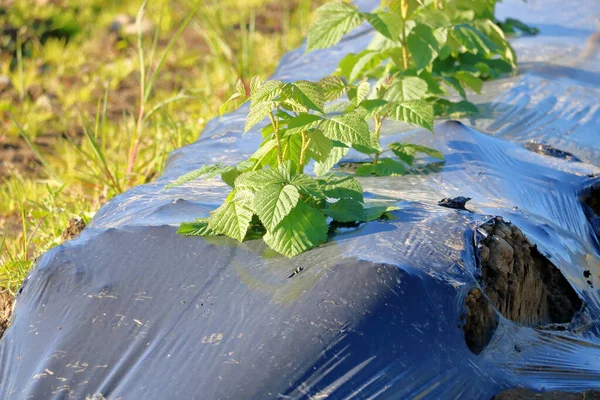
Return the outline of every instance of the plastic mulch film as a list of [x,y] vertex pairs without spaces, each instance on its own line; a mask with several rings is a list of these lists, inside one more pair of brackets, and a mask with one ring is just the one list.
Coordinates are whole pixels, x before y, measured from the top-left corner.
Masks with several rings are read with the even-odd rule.
[[[164,191],[165,184],[200,165],[218,162],[234,164],[251,154],[261,137],[255,130],[242,137],[246,108],[210,122],[197,142],[172,153],[165,174],[156,182],[134,188],[107,203],[80,237],[48,251],[37,262],[18,295],[12,324],[0,342],[0,399],[244,399],[491,398],[504,389],[520,386],[534,389],[578,391],[600,387],[600,261],[594,185],[600,172],[600,58],[596,33],[600,3],[590,0],[574,2],[532,1],[506,1],[498,6],[499,18],[516,17],[541,29],[539,36],[512,39],[522,64],[520,74],[485,84],[483,94],[472,98],[483,112],[472,120],[440,122],[433,134],[393,122],[384,127],[384,143],[401,140],[437,148],[447,157],[444,164],[421,158],[415,171],[402,177],[360,178],[367,200],[386,200],[401,207],[390,218],[335,231],[325,245],[289,260],[275,254],[260,240],[241,243],[225,238],[186,238],[175,234],[179,222],[205,216],[223,201],[228,188],[217,180],[194,182]],[[343,55],[366,48],[373,34],[362,27],[334,48],[305,54],[302,48],[285,55],[274,77],[284,80],[317,79],[333,71]],[[439,207],[438,200],[460,196],[470,197],[465,210]],[[360,161],[360,155],[351,153],[346,161]]]

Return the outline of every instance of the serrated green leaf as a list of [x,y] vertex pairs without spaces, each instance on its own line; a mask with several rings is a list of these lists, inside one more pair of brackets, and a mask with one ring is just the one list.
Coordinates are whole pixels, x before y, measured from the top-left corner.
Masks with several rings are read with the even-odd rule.
[[261,145],[261,146],[250,158],[250,160],[254,160],[258,164],[264,167],[268,165],[275,166],[277,163],[277,144],[275,140],[269,139]]
[[349,149],[348,147],[333,147],[327,158],[324,161],[315,163],[315,167],[314,169],[317,176],[322,176],[328,173],[334,165],[335,165],[348,153]]
[[517,19],[511,18],[507,18],[504,22],[500,22],[499,24],[501,28],[505,33],[510,34],[516,34],[518,30],[525,35],[535,35],[539,33],[539,29],[535,27],[528,25]]
[[285,98],[285,99],[281,101],[280,105],[283,109],[296,113],[308,113],[309,109],[305,106],[294,99],[292,98]]
[[371,87],[368,81],[362,81],[357,87],[356,92],[356,96],[354,100],[354,104],[358,105],[364,100],[365,100],[371,89]]
[[349,82],[353,82],[366,75],[367,72],[375,68],[382,62],[384,54],[378,51],[372,50],[365,50],[357,54],[352,53],[347,55],[340,61],[337,74],[347,78]]
[[373,166],[373,172],[378,176],[397,176],[406,174],[406,169],[404,165],[390,158],[384,158],[379,160],[377,164]]
[[466,71],[462,70],[455,73],[455,77],[465,86],[472,90],[476,93],[480,94],[482,89],[483,81],[476,76],[471,72]]
[[385,9],[385,8],[389,8],[389,11],[400,15],[401,9],[402,0],[382,0],[381,3],[381,7]]
[[452,88],[464,99],[466,99],[466,93],[459,80],[453,77],[449,76],[444,76],[443,79],[444,83],[445,83]]
[[355,111],[325,120],[321,123],[320,128],[324,135],[330,139],[339,141],[343,143],[369,145],[370,143],[370,136],[368,124],[364,119],[365,117],[365,111],[356,110]]
[[330,198],[335,199],[352,199],[359,202],[363,202],[363,191],[359,182],[352,177],[348,176],[344,177],[334,177],[324,180],[323,192]]
[[308,109],[323,113],[324,98],[318,84],[313,82],[303,80],[286,84],[283,88],[283,94],[287,97],[286,102],[290,103],[289,99],[294,101],[292,102]]
[[465,23],[453,26],[451,32],[454,38],[469,52],[477,54],[486,55],[497,51],[498,47],[483,33],[471,24]]
[[362,153],[367,154],[374,154],[378,153],[382,151],[382,149],[375,131],[370,131],[370,142],[369,146],[359,145],[357,144],[353,145],[353,148]]
[[323,118],[317,115],[313,114],[301,114],[287,121],[286,135],[291,135],[307,131],[314,128],[319,125]]
[[424,98],[427,92],[428,86],[426,81],[418,77],[408,76],[404,76],[396,79],[384,95],[384,99],[391,102],[403,102],[411,100],[416,100]]
[[238,93],[234,93],[228,100],[219,107],[219,114],[221,118],[230,108],[236,109],[238,108],[248,100],[249,99],[244,96],[243,96]]
[[489,38],[489,40],[497,47],[494,50],[502,59],[510,63],[513,68],[516,68],[517,59],[516,58],[516,53],[510,44],[506,39],[504,33],[501,28],[489,19],[485,19],[474,22],[474,25]]
[[431,96],[434,97],[446,96],[448,94],[446,90],[441,86],[439,78],[433,76],[431,72],[423,71],[419,75],[419,77],[427,82],[428,87],[426,96],[429,97]]
[[393,41],[399,41],[399,37],[404,26],[404,21],[399,15],[383,11],[379,11],[374,13],[364,13],[362,14],[375,30],[385,37]]
[[242,79],[239,79],[236,84],[236,89],[237,91],[240,95],[245,97],[246,95],[246,90],[245,85]]
[[265,102],[270,102],[279,96],[280,96],[285,85],[285,83],[281,81],[277,80],[272,80],[262,83],[260,86],[256,88],[254,93],[250,96],[251,104],[251,108],[255,107]]
[[284,178],[286,183],[292,182],[291,181],[292,177],[298,173],[298,163],[293,160],[287,159],[285,159],[282,164],[278,167],[278,169],[280,173]]
[[[301,135],[293,135],[285,137],[281,140],[283,149],[282,156],[284,160],[288,160],[296,165],[300,165],[300,157],[302,149],[302,139]],[[308,163],[309,159],[305,158],[303,167]]]
[[389,147],[394,153],[398,157],[412,167],[415,155],[417,152],[426,154],[437,159],[444,160],[443,154],[439,151],[435,149],[419,145],[406,143],[395,142],[389,145]]
[[224,182],[228,185],[234,187],[236,178],[243,173],[248,171],[255,165],[256,161],[250,160],[246,161],[243,161],[238,164],[237,167],[229,169],[221,173],[221,177]]
[[438,55],[441,47],[437,37],[434,35],[434,31],[430,26],[422,24],[416,25],[408,36],[407,41],[408,48],[414,60],[417,70],[421,70],[427,67]]
[[263,82],[264,82],[262,77],[258,76],[254,76],[251,80],[250,85],[250,94],[251,96],[255,95],[259,88],[262,86]]
[[402,103],[390,103],[386,109],[390,118],[396,120],[405,122],[423,127],[433,132],[434,112],[433,105],[427,101],[419,100],[415,100],[411,101],[407,101]]
[[286,185],[272,184],[263,187],[256,195],[254,201],[254,208],[263,225],[268,231],[272,231],[290,212],[297,204],[300,196],[297,188],[290,184]]
[[347,84],[342,78],[335,76],[328,76],[323,78],[317,82],[321,89],[323,96],[326,101],[332,101],[342,96],[346,92],[347,88]]
[[325,107],[325,113],[328,114],[343,113],[349,111],[350,111],[351,107],[355,107],[354,106],[351,102],[343,101],[341,102],[336,102],[331,104],[327,104]]
[[379,219],[385,214],[392,211],[399,210],[400,208],[394,205],[379,204],[375,203],[376,204],[370,203],[372,204],[365,204],[364,209],[365,221],[368,222]]
[[359,105],[362,108],[366,110],[366,114],[369,119],[378,113],[385,111],[386,106],[388,103],[388,101],[381,99],[367,99],[362,101]]
[[316,247],[327,239],[328,228],[325,216],[315,209],[307,205],[300,200],[297,205],[291,211],[277,226],[272,232],[267,232],[263,238],[266,244],[274,250],[287,257],[293,257],[312,248]]
[[229,186],[233,188],[234,186],[235,179],[242,173],[236,169],[232,169],[228,171],[223,173],[221,177],[224,182]]
[[214,211],[210,215],[208,228],[218,234],[222,234],[242,242],[245,236],[251,221],[253,215],[253,211],[245,205],[235,201],[227,201]]
[[445,99],[439,99],[434,105],[435,115],[443,115],[450,116],[456,118],[472,115],[477,115],[479,111],[477,107],[472,103],[468,101],[464,100],[459,102],[452,102]]
[[274,184],[278,184],[282,185],[288,183],[287,179],[278,168],[272,168],[266,168],[256,171],[252,171],[244,173],[237,177],[235,181],[235,188],[243,188],[257,192],[266,185]]
[[274,102],[262,102],[251,107],[246,119],[244,133],[248,132],[252,127],[259,123],[268,116],[271,112],[276,106]]
[[202,219],[197,219],[192,222],[185,222],[181,223],[179,228],[176,233],[181,235],[192,236],[214,236],[218,234],[211,230],[208,225],[208,218],[200,218]]
[[170,184],[166,185],[164,189],[168,189],[173,187],[182,185],[193,180],[201,178],[205,179],[209,179],[233,168],[235,168],[230,166],[222,166],[222,164],[215,165],[207,165],[203,166],[180,177],[176,180]]
[[246,188],[236,188],[230,193],[230,198],[229,196],[227,201],[232,200],[239,204],[244,206],[254,211],[254,202],[255,194],[253,191]]
[[317,9],[315,20],[309,29],[307,41],[307,51],[311,51],[330,47],[338,43],[344,35],[360,25],[363,21],[363,17],[354,6],[340,2],[327,3]]
[[421,24],[425,24],[435,29],[445,27],[451,24],[450,15],[441,10],[433,9],[434,10],[424,9],[415,15],[414,19],[417,23]]
[[351,199],[341,199],[336,202],[329,204],[325,212],[326,215],[338,222],[348,222],[365,221],[365,215],[362,202]]
[[310,140],[309,144],[307,148],[307,155],[311,158],[318,162],[325,162],[333,148],[333,141],[330,139],[324,136],[322,132],[317,130],[310,134]]
[[398,48],[398,43],[389,39],[382,35],[377,32],[368,46],[367,45],[367,50],[373,50],[377,51],[382,52],[393,49]]
[[356,169],[356,175],[359,176],[363,177],[370,176],[374,174],[374,165],[371,163],[365,163],[361,165]]
[[326,199],[326,195],[321,188],[318,181],[312,177],[308,175],[304,174],[299,174],[301,175],[296,175],[291,179],[290,184],[294,185],[298,190],[299,192],[317,199]]

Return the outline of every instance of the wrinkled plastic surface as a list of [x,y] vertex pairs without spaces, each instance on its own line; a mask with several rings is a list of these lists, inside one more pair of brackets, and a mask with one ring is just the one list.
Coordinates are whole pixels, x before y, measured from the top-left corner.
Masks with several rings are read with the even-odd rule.
[[[175,235],[177,223],[206,215],[225,198],[227,187],[215,180],[162,191],[163,185],[199,165],[216,162],[235,163],[250,154],[260,138],[255,132],[241,137],[245,109],[209,123],[198,142],[172,153],[166,173],[155,183],[137,187],[107,203],[80,237],[42,255],[19,294],[12,324],[0,342],[0,399],[83,399],[87,395],[112,399],[419,398],[490,398],[504,388],[520,386],[536,389],[580,390],[600,387],[600,307],[598,290],[587,283],[582,271],[590,270],[594,287],[600,286],[599,243],[582,209],[578,196],[597,180],[593,176],[599,173],[600,63],[597,51],[585,60],[580,59],[600,13],[600,3],[591,0],[572,2],[530,0],[528,4],[512,0],[501,4],[499,12],[539,26],[541,35],[513,40],[523,66],[521,74],[486,84],[483,95],[473,97],[483,110],[481,117],[461,123],[451,121],[438,124],[435,135],[399,124],[385,125],[385,141],[408,140],[442,150],[447,162],[420,168],[405,177],[360,179],[368,198],[393,200],[402,208],[389,219],[335,232],[326,245],[289,260],[271,253],[261,241],[237,242],[224,238],[186,238]],[[503,318],[491,342],[479,356],[469,352],[461,328],[465,294],[478,284],[476,246],[478,225],[497,214],[514,223],[559,268],[586,304],[565,332],[537,330],[520,326]],[[343,54],[365,48],[372,34],[364,28],[333,49],[303,55],[302,48],[285,56],[275,76],[281,79],[317,79],[334,69]],[[578,156],[582,163],[536,154],[522,145],[532,139]],[[437,207],[441,197],[470,196],[469,212]]]

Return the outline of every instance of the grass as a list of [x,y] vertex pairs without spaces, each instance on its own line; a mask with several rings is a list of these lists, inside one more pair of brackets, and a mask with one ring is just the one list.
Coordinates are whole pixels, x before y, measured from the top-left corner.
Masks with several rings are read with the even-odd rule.
[[0,290],[17,291],[37,256],[61,242],[61,234],[73,217],[81,217],[87,223],[104,202],[133,186],[149,182],[160,175],[170,151],[196,140],[205,123],[216,115],[218,107],[233,90],[238,77],[247,80],[255,74],[270,75],[283,53],[298,45],[308,29],[310,11],[318,5],[319,0],[294,0],[283,3],[273,0],[168,1],[160,0],[144,3],[133,1],[71,0],[60,2],[41,2],[37,0],[22,0],[4,8],[0,4],[0,75],[10,78],[10,87],[0,90],[0,281]]

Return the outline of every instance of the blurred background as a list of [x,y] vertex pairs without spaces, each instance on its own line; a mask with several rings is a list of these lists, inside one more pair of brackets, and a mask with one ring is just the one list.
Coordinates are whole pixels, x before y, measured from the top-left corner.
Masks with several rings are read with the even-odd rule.
[[307,31],[312,11],[325,0],[153,0],[146,3],[136,0],[0,0],[0,236],[0,291],[16,292],[37,255],[77,234],[107,200],[133,186],[152,181],[160,175],[169,152],[197,139],[205,123],[217,115],[218,108],[233,92],[238,77],[248,83],[253,75],[267,76],[274,71],[280,57],[287,51],[299,45]]

